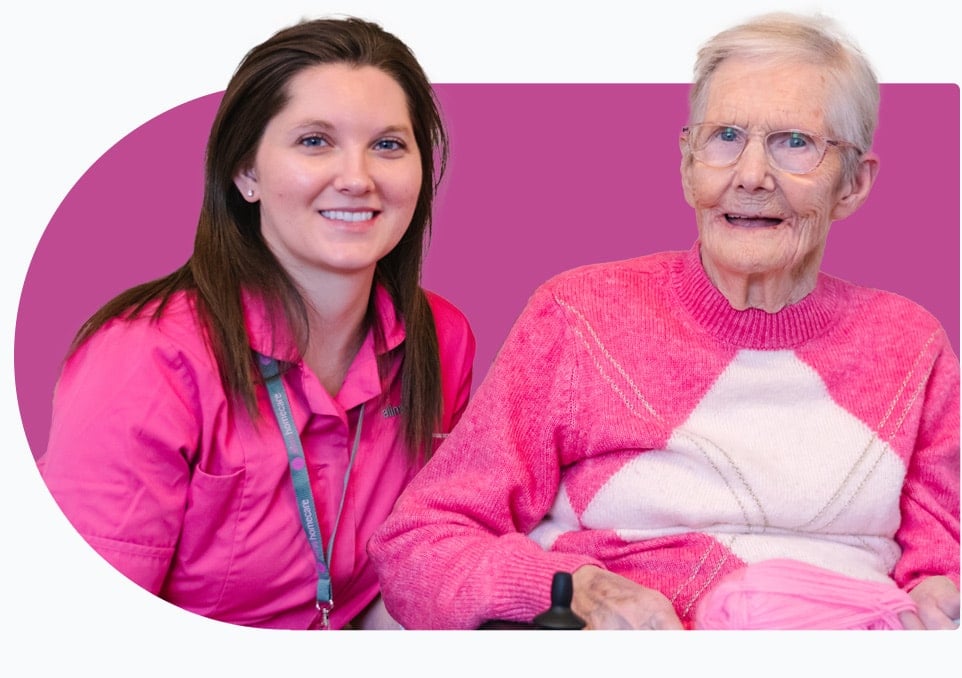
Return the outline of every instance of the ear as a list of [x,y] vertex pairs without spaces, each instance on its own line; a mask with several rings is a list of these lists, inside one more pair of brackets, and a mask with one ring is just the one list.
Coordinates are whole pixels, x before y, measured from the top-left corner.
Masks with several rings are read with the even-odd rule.
[[236,174],[234,178],[234,183],[244,199],[253,204],[259,200],[258,187],[256,173],[253,168],[249,167],[243,169]]
[[865,202],[873,186],[879,170],[879,157],[871,151],[861,157],[854,177],[843,186],[831,215],[833,221],[844,219],[852,214]]
[[690,207],[695,208],[694,197],[691,184],[691,176],[693,169],[693,161],[685,135],[682,133],[679,138],[679,147],[681,154],[681,160],[680,171],[684,196],[687,203]]

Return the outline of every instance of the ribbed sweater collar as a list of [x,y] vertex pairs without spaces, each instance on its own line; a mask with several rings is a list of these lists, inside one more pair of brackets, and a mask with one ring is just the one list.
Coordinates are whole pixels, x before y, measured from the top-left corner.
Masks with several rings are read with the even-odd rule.
[[762,350],[775,350],[795,347],[824,332],[833,323],[838,307],[838,291],[831,278],[820,273],[815,290],[800,301],[784,308],[775,314],[758,309],[736,310],[709,279],[700,261],[699,250],[700,245],[697,241],[692,248],[674,261],[672,272],[672,286],[682,305],[695,322],[720,341],[743,348]]

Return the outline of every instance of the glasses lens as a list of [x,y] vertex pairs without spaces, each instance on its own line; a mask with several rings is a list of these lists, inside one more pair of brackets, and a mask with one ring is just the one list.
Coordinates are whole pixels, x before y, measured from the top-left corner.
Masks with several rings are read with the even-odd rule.
[[746,132],[737,127],[711,124],[700,124],[691,127],[689,138],[693,154],[699,161],[711,166],[720,167],[725,167],[735,162],[746,145],[747,139]]
[[766,143],[769,155],[774,165],[784,171],[792,173],[807,173],[817,167],[821,160],[826,148],[825,144],[821,139],[799,131],[777,131],[769,134],[766,139]]

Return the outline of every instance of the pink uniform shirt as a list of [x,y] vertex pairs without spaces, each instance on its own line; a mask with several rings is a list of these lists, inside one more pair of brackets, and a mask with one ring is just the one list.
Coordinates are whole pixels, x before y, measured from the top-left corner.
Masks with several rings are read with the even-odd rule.
[[[226,396],[189,296],[176,295],[160,319],[112,320],[67,360],[56,390],[49,447],[38,463],[46,484],[71,523],[107,561],[142,587],[187,610],[227,622],[260,627],[306,628],[315,614],[315,560],[300,523],[283,440],[263,386],[257,392],[260,421],[254,422]],[[395,353],[383,390],[370,331],[335,397],[331,397],[304,363],[296,363],[283,377],[307,461],[325,547],[332,532],[362,405],[364,410],[357,455],[350,474],[330,566],[334,600],[331,627],[341,628],[377,596],[378,584],[366,551],[367,538],[389,513],[399,493],[418,469],[408,460],[399,413],[401,352]],[[429,293],[440,349],[444,416],[439,436],[449,431],[463,412],[469,397],[475,341],[465,317],[448,301]],[[388,351],[404,341],[404,329],[385,290],[377,287],[375,302]],[[283,358],[271,345],[264,309],[248,297],[245,311],[253,350]]]

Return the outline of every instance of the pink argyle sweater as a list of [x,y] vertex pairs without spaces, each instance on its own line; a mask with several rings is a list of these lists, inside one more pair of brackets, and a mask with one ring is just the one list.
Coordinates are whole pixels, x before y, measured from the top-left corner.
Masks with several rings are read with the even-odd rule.
[[865,580],[891,582],[907,590],[928,575],[945,575],[959,583],[959,361],[938,321],[917,305],[894,294],[859,287],[823,274],[811,295],[776,314],[734,310],[704,275],[696,245],[690,250],[580,268],[555,277],[534,293],[460,422],[369,544],[389,611],[407,628],[473,628],[487,618],[528,620],[548,607],[551,573],[594,563],[664,593],[687,625],[701,596],[725,575],[748,564],[775,558],[795,559]]

